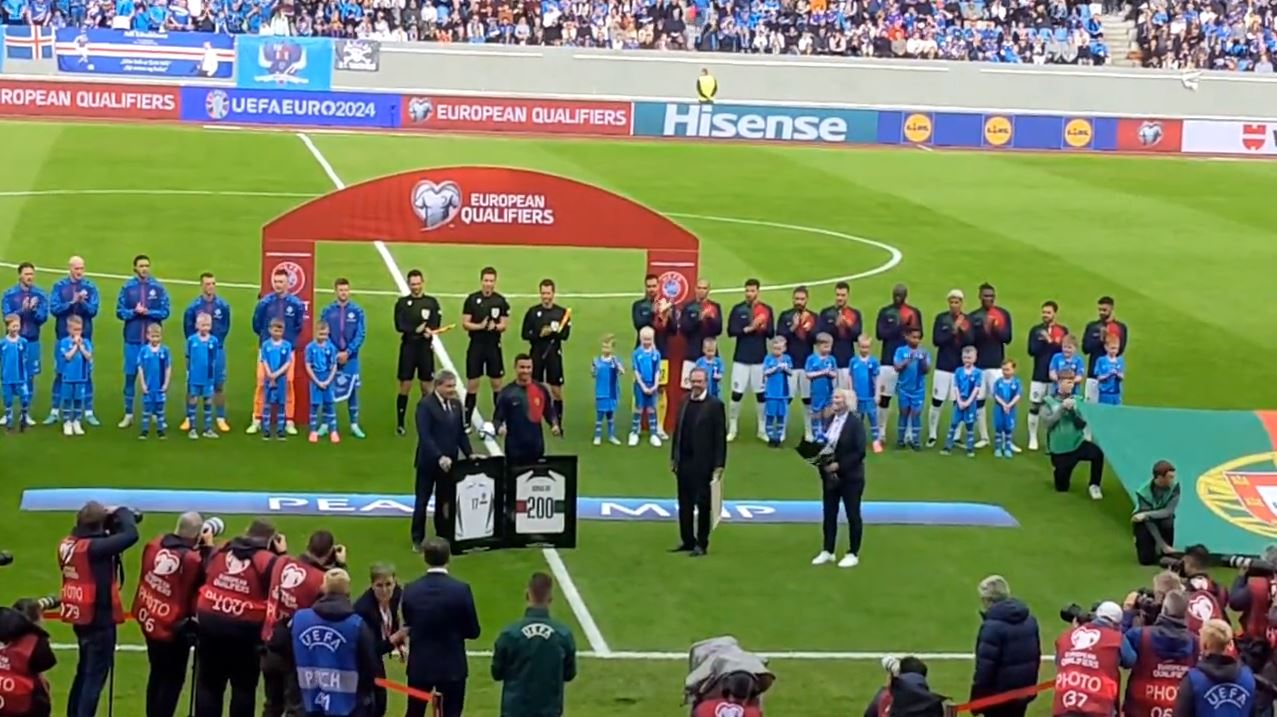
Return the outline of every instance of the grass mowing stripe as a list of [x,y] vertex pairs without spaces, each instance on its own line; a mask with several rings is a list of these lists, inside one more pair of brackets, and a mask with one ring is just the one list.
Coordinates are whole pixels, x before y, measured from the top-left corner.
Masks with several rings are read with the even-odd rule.
[[[602,656],[610,655],[611,651],[598,626],[578,590],[562,558],[554,548],[544,548],[543,554],[548,564],[576,617],[594,652]],[[410,292],[403,272],[390,252],[385,242],[377,240],[372,243],[386,265],[401,295]],[[298,132],[297,136],[304,144],[338,190],[346,186],[327,159],[306,134]],[[440,338],[436,337],[432,344],[433,349],[445,369],[456,373],[456,368]],[[501,449],[492,436],[485,436],[484,443],[490,454],[496,456],[502,455]],[[483,419],[476,405],[472,418],[473,425],[482,425]],[[464,387],[460,390],[464,397]]]

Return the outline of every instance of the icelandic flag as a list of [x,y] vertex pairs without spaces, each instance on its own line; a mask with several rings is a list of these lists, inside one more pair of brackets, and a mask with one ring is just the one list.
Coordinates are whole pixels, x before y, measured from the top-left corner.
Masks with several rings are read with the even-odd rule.
[[6,26],[4,36],[5,58],[12,60],[33,60],[54,59],[55,32],[52,27],[38,26]]

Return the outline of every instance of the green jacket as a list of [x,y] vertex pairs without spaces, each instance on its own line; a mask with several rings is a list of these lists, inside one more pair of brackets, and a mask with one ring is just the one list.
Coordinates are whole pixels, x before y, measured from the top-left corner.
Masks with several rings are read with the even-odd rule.
[[550,618],[548,608],[528,608],[523,618],[506,627],[499,635],[495,643],[492,667],[493,679],[503,683],[501,717],[560,717],[564,712],[564,685],[576,677],[575,646],[572,634],[567,626]]
[[1042,418],[1047,428],[1047,453],[1055,455],[1070,453],[1080,447],[1085,440],[1084,430],[1086,423],[1077,409],[1069,410],[1064,409],[1061,398],[1054,396],[1047,396],[1044,401]]

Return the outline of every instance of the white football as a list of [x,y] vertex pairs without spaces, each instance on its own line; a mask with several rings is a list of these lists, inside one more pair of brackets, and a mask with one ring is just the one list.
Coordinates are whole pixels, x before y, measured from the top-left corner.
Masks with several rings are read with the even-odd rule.
[[490,421],[486,421],[480,426],[479,433],[480,437],[487,439],[495,436],[496,432],[494,425]]

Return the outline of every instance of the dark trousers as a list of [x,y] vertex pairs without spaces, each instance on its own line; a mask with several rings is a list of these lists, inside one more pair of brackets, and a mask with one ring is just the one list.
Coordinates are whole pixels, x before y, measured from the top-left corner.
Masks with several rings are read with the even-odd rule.
[[823,550],[831,553],[835,552],[840,504],[844,508],[849,526],[849,550],[851,554],[859,555],[863,536],[863,522],[861,514],[861,503],[865,485],[864,480],[839,480],[835,482],[830,481],[826,475],[823,479],[822,511],[823,519]]
[[116,626],[112,624],[105,627],[75,627],[74,631],[77,639],[79,655],[74,678],[67,699],[67,717],[92,717],[96,715],[101,694],[113,669],[117,634]]
[[[419,682],[410,680],[409,685],[414,688],[428,692],[436,690],[444,695],[441,700],[442,712],[442,717],[461,717],[464,706],[466,683],[465,679],[458,681]],[[409,699],[404,717],[424,717],[427,713],[427,704],[421,700]]]
[[269,650],[261,658],[261,666],[264,700],[262,717],[299,717],[302,713],[301,697],[295,665],[286,657]]
[[[426,527],[427,505],[434,491],[438,466],[423,466],[417,468],[415,486],[415,502],[411,524],[411,538],[414,546],[420,546],[426,537]],[[438,507],[436,504],[436,536],[438,533]]]
[[1050,458],[1053,467],[1055,488],[1057,492],[1069,492],[1072,474],[1078,463],[1085,462],[1089,463],[1090,473],[1089,485],[1099,486],[1102,480],[1104,464],[1104,455],[1098,446],[1089,441],[1084,441],[1078,448],[1068,453],[1052,454]]
[[220,636],[209,631],[202,631],[199,639],[196,704],[195,717],[222,717],[226,687],[229,683],[231,690],[228,717],[254,717],[256,709],[256,695],[260,674],[258,642],[234,636]]
[[[677,476],[677,491],[678,511],[681,545],[686,547],[697,546],[704,550],[708,548],[712,520],[711,489],[710,485],[712,476],[699,473],[680,471]],[[695,532],[693,532],[693,516],[695,510],[696,516]]]
[[190,649],[189,643],[183,639],[176,639],[168,641],[159,641],[146,639],[149,668],[146,690],[146,717],[173,717],[177,709],[185,681]]
[[1150,523],[1155,527],[1164,542],[1168,545],[1174,545],[1174,518],[1161,519],[1161,520],[1138,522],[1132,524],[1137,557],[1140,565],[1148,566],[1157,565],[1162,555],[1150,529]]

